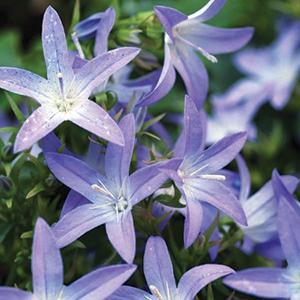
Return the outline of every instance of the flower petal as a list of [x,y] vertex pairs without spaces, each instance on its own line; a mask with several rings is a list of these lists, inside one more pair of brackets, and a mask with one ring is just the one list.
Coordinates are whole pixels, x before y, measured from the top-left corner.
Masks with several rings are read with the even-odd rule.
[[17,94],[22,95],[33,98],[40,104],[47,103],[51,97],[51,93],[50,86],[47,80],[35,74],[25,70],[17,68],[7,67],[0,67],[0,88],[13,92]]
[[241,204],[230,189],[220,182],[216,180],[193,178],[186,180],[185,179],[184,190],[187,200],[190,199],[198,200],[206,202],[219,209],[229,216],[237,222],[243,225],[247,225],[246,217]]
[[107,205],[104,203],[103,205],[99,204],[85,204],[75,208],[66,214],[55,224],[53,228],[53,232],[56,238],[56,243],[60,248],[64,247],[68,245],[89,231],[107,222],[114,220],[115,216],[115,212],[112,206]]
[[278,226],[279,236],[281,243],[283,251],[290,267],[295,268],[300,268],[300,234],[299,230],[300,222],[300,206],[298,202],[287,189],[280,177],[277,171],[273,171],[272,181],[275,194],[279,202],[278,209]]
[[32,264],[33,286],[34,294],[37,298],[42,299],[54,299],[58,297],[61,290],[63,286],[63,266],[62,259],[60,254],[59,249],[56,245],[56,241],[54,236],[49,226],[43,219],[39,218],[36,223],[34,233],[32,252]]
[[121,130],[124,137],[124,146],[121,146],[110,143],[107,148],[105,158],[105,172],[106,176],[112,179],[116,179],[121,187],[124,179],[129,176],[129,170],[135,142],[135,120],[133,114],[129,114],[120,121],[119,126]]
[[134,287],[124,285],[118,289],[114,294],[107,298],[109,299],[106,300],[123,300],[127,299],[134,300],[148,299],[151,300],[156,300],[158,299],[154,296],[150,294],[145,291]]
[[20,289],[8,287],[0,287],[0,300],[34,300],[33,296],[31,293],[20,290]]
[[116,16],[115,10],[111,7],[109,7],[103,14],[101,18],[97,27],[97,29],[95,41],[94,52],[95,56],[101,55],[102,54],[106,52],[108,48],[108,37],[112,29],[115,22]]
[[120,219],[106,224],[106,229],[107,235],[110,241],[114,247],[123,259],[128,263],[132,263],[134,259],[135,255],[136,247],[136,239],[134,226],[133,219],[131,212],[129,212],[126,214],[121,216]]
[[165,44],[164,51],[164,64],[160,74],[160,76],[156,84],[151,90],[149,93],[148,93],[139,101],[138,106],[148,106],[153,103],[160,100],[167,95],[172,88],[175,82],[176,76],[175,70],[172,64],[169,46]]
[[113,119],[109,115],[107,112],[94,102],[89,100],[81,102],[83,103],[75,109],[69,117],[69,120],[73,122],[83,128],[91,132],[104,139],[117,144],[122,145],[124,144],[124,140],[123,135],[119,127]]
[[215,54],[228,53],[235,51],[241,48],[248,43],[251,38],[253,34],[253,28],[245,27],[247,28],[235,28],[231,29],[221,28],[216,27],[201,23],[196,19],[189,19],[176,26],[181,39],[182,39],[197,50],[198,48],[202,49],[211,54]]
[[136,266],[127,264],[128,265],[114,265],[97,269],[84,276],[65,288],[63,292],[63,299],[68,300],[104,300],[121,286],[133,273],[136,269]]
[[251,184],[251,180],[249,171],[245,161],[241,155],[238,155],[236,158],[240,175],[240,194],[239,198],[242,202],[247,200],[249,196],[250,192]]
[[173,33],[173,27],[184,20],[187,19],[187,16],[177,10],[173,8],[162,6],[155,6],[154,9],[155,13],[167,34],[172,39],[174,38]]
[[168,299],[172,298],[172,294],[176,291],[176,286],[171,259],[165,242],[162,238],[158,237],[150,237],[147,242],[144,257],[144,274],[146,278],[147,284],[151,290],[151,286],[156,288],[162,296],[163,299]]
[[171,57],[172,62],[184,81],[187,91],[188,95],[192,98],[196,105],[198,109],[202,109],[203,104],[207,96],[208,88],[208,75],[206,70],[202,62],[192,48],[187,46],[181,42],[176,42],[175,46],[170,45]]
[[235,273],[237,274],[230,275],[223,280],[224,283],[233,289],[255,296],[268,298],[272,299],[277,298],[289,298],[291,295],[290,287],[290,283],[284,277],[284,270],[277,268],[251,268],[253,269],[248,269]]
[[200,290],[213,281],[219,278],[234,272],[235,271],[226,266],[214,264],[208,264],[196,267],[195,267],[186,272],[181,278],[178,285],[178,292],[182,300],[194,299],[194,298]]
[[46,10],[44,15],[42,29],[42,41],[44,54],[47,70],[47,74],[48,78],[51,82],[55,84],[57,93],[61,90],[60,76],[62,76],[64,82],[68,87],[72,80],[74,75],[71,63],[69,59],[69,54],[67,46],[66,38],[64,30],[63,25],[56,11],[50,6]]
[[47,106],[40,106],[29,116],[22,126],[18,133],[15,141],[14,150],[16,152],[22,151],[29,148],[36,142],[47,135],[47,134],[55,129],[58,125],[64,121],[63,115],[58,112]]
[[189,19],[197,18],[198,21],[205,21],[210,19],[214,17],[223,7],[226,2],[226,0],[209,0],[205,6],[204,6],[196,12],[191,15],[189,15]]
[[79,69],[75,76],[73,84],[72,89],[73,94],[81,98],[86,98],[101,84],[106,80],[114,73],[127,64],[133,59],[137,56],[140,51],[138,48],[128,47],[123,47],[105,53],[89,61],[83,66]]
[[187,209],[187,214],[185,219],[184,228],[184,244],[185,248],[187,248],[191,246],[199,235],[201,229],[203,218],[203,212],[201,203],[198,202],[200,201],[195,201],[191,199],[190,199],[186,201],[187,203],[186,207]]
[[90,204],[90,201],[88,200],[80,194],[72,190],[68,193],[68,195],[65,201],[62,209],[60,214],[60,218],[61,218],[66,214],[75,208],[81,205],[86,204]]

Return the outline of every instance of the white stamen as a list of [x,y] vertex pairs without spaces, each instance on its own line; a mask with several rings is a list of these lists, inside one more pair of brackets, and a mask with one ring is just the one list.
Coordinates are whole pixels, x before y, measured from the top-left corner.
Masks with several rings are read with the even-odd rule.
[[149,288],[151,292],[157,299],[158,300],[164,300],[161,294],[157,288],[153,285],[150,285]]
[[73,32],[71,35],[73,42],[77,50],[80,57],[80,58],[85,59],[85,56],[81,46],[76,32]]
[[190,176],[192,176],[199,172],[208,166],[208,164],[206,164],[202,166],[191,173]]
[[197,176],[202,179],[214,180],[225,181],[226,179],[227,178],[223,175],[211,174],[206,174],[202,175]]

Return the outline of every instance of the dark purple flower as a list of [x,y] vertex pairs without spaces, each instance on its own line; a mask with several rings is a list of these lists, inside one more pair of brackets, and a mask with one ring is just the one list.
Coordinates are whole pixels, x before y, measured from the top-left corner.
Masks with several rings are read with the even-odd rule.
[[132,274],[135,270],[137,266],[128,264],[110,266],[97,269],[84,276],[67,286],[63,284],[63,264],[59,249],[56,245],[56,240],[50,228],[43,219],[38,219],[35,227],[32,250],[32,271],[33,293],[23,291],[17,288],[7,287],[0,287],[0,300],[50,300],[54,299],[67,300],[100,300],[105,299],[122,285]]
[[123,299],[138,300],[144,299],[150,300],[177,299],[192,300],[200,290],[213,281],[226,275],[234,272],[232,269],[226,266],[214,264],[208,264],[192,268],[183,275],[179,281],[177,286],[174,278],[172,262],[165,241],[159,237],[150,237],[147,242],[144,258],[144,273],[150,292],[151,293],[129,286],[122,286],[112,295],[107,299],[112,300],[119,300]]
[[199,109],[201,109],[204,101],[206,99],[208,87],[208,76],[205,67],[195,52],[198,51],[209,60],[213,62],[218,62],[214,54],[227,53],[232,52],[242,47],[249,41],[253,33],[253,28],[241,28],[229,29],[217,28],[203,23],[215,16],[225,4],[226,0],[210,0],[206,5],[192,15],[188,16],[172,8],[160,6],[155,6],[155,12],[165,30],[165,55],[170,56],[169,60],[179,73],[185,83],[188,95],[193,99]]
[[45,13],[43,23],[42,37],[44,53],[47,69],[48,80],[22,69],[2,67],[0,69],[0,87],[7,90],[23,95],[34,98],[41,106],[33,112],[31,116],[27,119],[21,128],[16,138],[15,147],[15,151],[20,151],[26,149],[53,130],[64,121],[68,120],[73,122],[85,129],[109,141],[122,145],[123,141],[122,133],[113,119],[99,106],[88,98],[93,91],[111,75],[129,62],[138,54],[139,50],[135,48],[122,48],[110,51],[90,61],[75,72],[72,67],[72,62],[68,50],[63,26],[57,12],[49,6]]
[[135,141],[135,120],[131,114],[124,117],[121,121],[119,125],[124,135],[125,143],[124,147],[109,143],[105,157],[105,176],[101,174],[83,162],[71,156],[60,154],[50,153],[46,154],[48,166],[58,179],[75,191],[88,199],[88,203],[78,206],[74,204],[75,208],[64,214],[57,224],[55,224],[53,230],[59,246],[64,247],[92,229],[105,223],[108,236],[112,244],[123,258],[128,262],[132,262],[135,255],[135,232],[131,210],[133,206],[150,195],[159,188],[162,183],[166,180],[166,176],[158,171],[158,165],[152,165],[140,169],[129,175],[129,169]]
[[274,191],[278,201],[278,225],[279,236],[284,254],[288,264],[287,268],[251,268],[236,273],[225,278],[224,283],[232,288],[258,297],[274,299],[280,298],[296,300],[300,298],[300,233],[299,229],[300,223],[300,207],[298,202],[289,192],[277,172],[274,172],[272,180]]

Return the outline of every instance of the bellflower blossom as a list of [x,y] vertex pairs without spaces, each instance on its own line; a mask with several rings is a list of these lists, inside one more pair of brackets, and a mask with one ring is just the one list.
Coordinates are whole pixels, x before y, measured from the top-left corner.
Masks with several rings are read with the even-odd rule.
[[[237,54],[234,60],[236,66],[241,72],[247,74],[248,78],[240,80],[235,86],[240,95],[248,95],[262,93],[266,94],[265,99],[269,100],[275,109],[281,109],[286,105],[290,98],[296,82],[300,68],[300,38],[299,34],[300,26],[300,22],[289,24],[282,28],[279,37],[271,46],[259,49],[248,49]],[[252,96],[249,100],[255,101]]]
[[298,202],[290,193],[287,189],[277,173],[275,173],[272,180],[275,194],[278,200],[278,224],[279,236],[282,248],[288,264],[287,268],[250,268],[236,273],[225,278],[224,283],[232,288],[245,293],[260,297],[273,299],[275,298],[296,300],[300,298],[300,233],[299,229],[300,223],[300,207]]
[[132,274],[136,270],[136,265],[117,265],[99,268],[84,276],[67,286],[63,284],[63,264],[59,249],[56,245],[55,238],[51,230],[47,224],[43,219],[38,219],[35,226],[32,250],[32,271],[33,293],[23,291],[17,288],[7,287],[0,287],[0,300],[58,300],[100,300],[105,299],[122,285]]
[[192,100],[187,95],[185,99],[184,122],[184,130],[178,141],[174,152],[176,158],[181,158],[176,168],[162,169],[175,183],[186,201],[187,213],[185,220],[184,237],[185,246],[188,247],[194,242],[200,231],[203,218],[203,211],[201,202],[203,201],[219,209],[241,224],[246,225],[246,218],[240,203],[236,197],[232,189],[227,186],[224,182],[227,178],[222,173],[221,169],[232,161],[242,148],[246,140],[246,133],[238,133],[226,137],[207,149],[204,149],[206,138],[206,121],[204,113],[198,111]]
[[73,157],[67,155],[51,153],[46,154],[48,166],[57,178],[72,189],[80,194],[89,200],[88,204],[84,204],[77,207],[63,215],[61,219],[54,225],[53,230],[56,237],[59,247],[64,247],[92,229],[105,223],[108,236],[109,239],[120,255],[128,262],[132,262],[135,255],[135,232],[131,210],[133,206],[150,195],[161,186],[166,179],[165,175],[158,172],[158,166],[153,165],[140,169],[129,176],[129,169],[135,141],[135,122],[132,114],[124,117],[119,125],[125,137],[125,143],[124,147],[113,144],[109,144],[105,156],[105,176],[101,174],[83,162]]
[[[254,250],[255,244],[259,244],[263,243],[264,253],[272,257],[272,248],[278,246],[277,239],[278,241],[277,213],[278,215],[278,202],[276,198],[276,190],[273,190],[274,176],[277,177],[277,172],[273,171],[273,179],[265,184],[261,189],[251,196],[250,195],[251,184],[249,171],[242,157],[238,156],[237,159],[239,170],[240,170],[241,180],[240,200],[247,219],[247,226],[240,226],[240,227],[244,233],[246,240],[246,247],[243,249],[247,252],[251,252]],[[279,177],[285,186],[289,193],[293,193],[296,189],[299,181],[296,177],[287,175]],[[278,256],[278,252],[276,258],[281,258]],[[247,241],[248,238],[252,241]]]
[[122,286],[113,294],[107,299],[112,300],[119,300],[123,299],[138,300],[144,299],[151,300],[160,300],[164,299],[169,300],[173,299],[190,300],[194,299],[199,291],[214,280],[234,272],[232,269],[226,266],[215,264],[208,264],[195,267],[187,271],[181,278],[177,287],[174,276],[172,262],[165,241],[160,237],[150,237],[147,242],[144,257],[144,274],[151,294],[143,290],[128,286]]
[[165,55],[170,56],[171,62],[182,78],[185,84],[188,94],[195,102],[198,108],[202,108],[203,103],[206,98],[208,89],[208,77],[207,72],[203,64],[195,52],[195,50],[199,52],[209,60],[213,62],[218,62],[214,54],[227,53],[235,51],[242,47],[249,41],[253,33],[253,28],[243,28],[225,29],[211,26],[203,23],[216,15],[222,8],[227,0],[210,0],[206,5],[192,15],[187,16],[173,8],[158,6],[155,7],[155,12],[165,30]]
[[27,119],[21,128],[16,138],[15,145],[15,151],[21,151],[28,148],[40,139],[45,136],[63,122],[69,120],[89,131],[105,139],[121,145],[124,143],[121,130],[107,112],[95,103],[88,99],[91,92],[111,75],[129,62],[138,54],[139,50],[135,48],[122,48],[111,51],[88,62],[75,73],[72,68],[72,64],[67,47],[65,35],[62,23],[56,11],[49,6],[44,15],[42,34],[43,49],[47,68],[47,80],[41,77],[23,69],[3,67],[0,68],[0,87],[19,94],[34,98],[41,106],[33,112],[31,116]]

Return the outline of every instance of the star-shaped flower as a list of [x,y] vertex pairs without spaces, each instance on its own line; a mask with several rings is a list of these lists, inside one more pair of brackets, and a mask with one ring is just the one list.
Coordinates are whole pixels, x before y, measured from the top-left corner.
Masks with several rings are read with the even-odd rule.
[[199,112],[192,100],[187,95],[185,100],[184,123],[184,128],[175,148],[175,157],[181,159],[176,167],[174,162],[172,167],[168,169],[164,167],[163,171],[171,178],[172,178],[186,200],[187,209],[187,213],[185,221],[184,238],[186,248],[191,245],[199,234],[203,218],[203,211],[201,203],[203,201],[219,209],[231,217],[240,224],[246,225],[246,218],[241,205],[231,188],[225,183],[226,179],[226,175],[222,174],[221,169],[230,163],[237,155],[242,148],[246,140],[247,136],[244,132],[234,134],[226,137],[216,143],[207,149],[204,149],[206,138],[206,120],[204,112]]
[[47,80],[41,77],[23,69],[3,67],[0,68],[0,87],[13,92],[33,98],[41,105],[32,114],[25,122],[21,128],[16,138],[15,145],[15,151],[20,151],[26,149],[53,130],[64,121],[71,121],[85,129],[105,139],[121,145],[124,143],[122,133],[117,125],[111,117],[99,106],[88,98],[95,88],[96,88],[111,75],[129,62],[138,54],[139,50],[135,48],[122,48],[113,50],[95,58],[87,63],[75,72],[72,67],[72,60],[68,51],[63,26],[57,13],[53,8],[48,7],[44,16],[42,34],[43,49],[47,68]]
[[[256,102],[255,94],[265,94],[265,100],[269,100],[275,109],[281,109],[286,105],[289,100],[297,80],[300,68],[300,56],[299,45],[300,39],[299,35],[300,25],[299,21],[295,23],[282,25],[281,32],[277,40],[271,45],[267,47],[258,49],[247,49],[236,55],[234,61],[236,66],[241,72],[246,74],[248,77],[239,81],[235,86],[241,98],[248,97],[250,101]],[[233,89],[232,93],[236,93]]]
[[275,193],[278,200],[278,226],[279,236],[284,254],[288,264],[287,268],[251,268],[236,273],[225,278],[224,283],[232,288],[258,297],[274,299],[290,299],[295,300],[300,299],[300,233],[299,229],[300,223],[300,207],[298,202],[290,193],[287,189],[277,173],[274,173],[272,180]]
[[225,4],[226,0],[210,0],[206,5],[192,15],[187,16],[180,12],[172,8],[160,6],[155,6],[155,12],[165,30],[165,55],[170,57],[170,61],[179,73],[185,84],[188,94],[195,102],[199,110],[207,96],[208,84],[208,77],[207,72],[203,64],[195,52],[199,52],[212,62],[217,62],[217,59],[212,55],[216,54],[232,52],[242,47],[249,41],[253,33],[253,28],[244,28],[226,29],[214,27],[203,23],[216,15]]
[[135,121],[132,114],[123,117],[119,125],[124,135],[125,141],[124,147],[109,143],[105,157],[105,175],[101,174],[83,162],[71,156],[60,154],[50,153],[46,154],[48,166],[57,178],[72,189],[86,198],[88,203],[79,206],[64,214],[57,224],[54,225],[53,230],[59,246],[64,247],[92,229],[105,223],[108,236],[112,244],[123,258],[128,262],[132,262],[135,255],[135,232],[131,210],[133,206],[150,195],[160,187],[166,179],[166,175],[159,173],[157,165],[152,165],[140,169],[129,175],[129,169],[135,141]]
[[7,287],[0,287],[0,299],[11,300],[100,300],[105,299],[122,285],[132,274],[136,270],[136,265],[117,265],[99,268],[82,277],[66,287],[63,282],[63,264],[59,249],[56,245],[56,240],[50,228],[43,219],[38,219],[35,227],[32,250],[32,271],[33,293],[23,291],[17,288]]
[[144,274],[151,294],[143,290],[128,286],[122,286],[113,294],[107,299],[112,300],[119,300],[123,299],[138,300],[144,299],[151,300],[170,300],[175,299],[186,300],[190,300],[194,299],[199,291],[214,280],[234,272],[232,269],[226,266],[215,264],[208,264],[195,267],[187,271],[181,278],[177,286],[175,281],[172,263],[165,241],[159,237],[150,237],[147,242],[144,257]]

